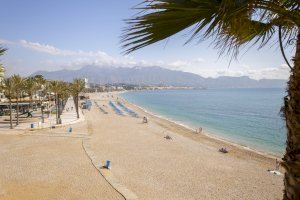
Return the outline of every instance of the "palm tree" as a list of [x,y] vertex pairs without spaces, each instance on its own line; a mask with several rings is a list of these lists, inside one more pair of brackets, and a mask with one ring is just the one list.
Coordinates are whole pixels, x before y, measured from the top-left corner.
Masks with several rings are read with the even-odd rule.
[[[45,96],[49,102],[50,103],[51,99],[51,88],[50,90],[51,81],[46,80],[45,84],[44,89]],[[48,106],[47,108],[49,111],[49,108],[50,104],[49,104],[46,105]]]
[[58,113],[59,111],[59,107],[58,96],[61,90],[61,86],[60,81],[51,81],[49,85],[49,87],[50,91],[54,93],[55,99],[56,116],[56,124],[59,124],[59,117]]
[[62,81],[51,81],[49,87],[50,91],[52,91],[53,92],[55,96],[56,114],[56,123],[59,124],[61,123],[60,117],[62,109],[60,109],[63,105],[66,100],[70,95],[69,94],[68,87],[67,83],[66,83]]
[[71,85],[70,83],[62,82],[62,90],[60,94],[61,105],[62,109],[59,111],[61,111],[60,114],[62,113],[63,109],[64,108],[67,101],[70,96],[71,92]]
[[16,114],[17,118],[16,125],[19,125],[19,100],[22,96],[22,94],[24,90],[24,80],[21,76],[17,75],[14,75],[10,78],[12,78],[13,83],[15,87],[14,92],[15,92],[16,104],[16,110],[17,116]]
[[12,118],[12,99],[14,96],[15,92],[15,88],[14,81],[13,82],[12,78],[4,78],[1,83],[0,88],[0,92],[1,90],[9,101],[10,117],[10,129],[13,129]]
[[33,106],[32,104],[33,100],[33,96],[36,92],[38,88],[38,87],[37,83],[33,77],[27,77],[29,78],[25,79],[24,87],[25,91],[29,97],[30,99],[30,106],[31,110]]
[[43,98],[41,100],[41,96],[45,96],[45,89],[46,81],[42,75],[35,75],[33,78],[35,81],[37,85],[39,93],[39,102],[41,107],[42,119],[43,124],[44,122],[44,113]]
[[[300,0],[188,0],[146,0],[138,6],[139,15],[127,21],[128,26],[124,31],[122,38],[123,47],[126,54],[165,39],[185,29],[192,27],[187,43],[198,38],[199,42],[204,39],[212,38],[215,46],[221,53],[224,52],[236,57],[240,48],[249,45],[257,44],[260,48],[277,38],[282,54],[290,69],[290,78],[288,82],[287,95],[284,100],[284,114],[286,122],[287,132],[287,142],[286,152],[283,158],[283,165],[285,169],[285,174],[284,183],[285,187],[283,199],[300,199],[300,89]],[[293,67],[289,62],[284,53],[284,47],[292,44],[295,45],[296,52],[293,60]]]
[[83,79],[74,79],[72,84],[71,85],[71,93],[74,99],[75,106],[77,115],[78,120],[79,118],[79,94],[83,91],[85,87],[85,83]]

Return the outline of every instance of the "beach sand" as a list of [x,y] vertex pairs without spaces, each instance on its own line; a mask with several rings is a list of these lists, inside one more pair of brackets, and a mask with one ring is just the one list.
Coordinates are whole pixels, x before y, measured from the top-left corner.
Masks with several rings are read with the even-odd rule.
[[[90,149],[101,164],[107,160],[111,160],[111,168],[109,172],[124,186],[140,199],[226,199],[281,199],[283,187],[283,177],[271,174],[266,170],[275,168],[275,159],[270,156],[265,156],[229,143],[209,137],[203,134],[196,134],[192,131],[184,127],[164,119],[156,117],[125,101],[127,107],[137,112],[140,117],[147,116],[149,123],[143,125],[142,118],[135,118],[128,115],[124,116],[117,115],[109,105],[109,100],[121,100],[115,92],[107,99],[107,94],[90,94],[90,98],[98,103],[109,114],[104,114],[94,105],[90,111],[85,111],[85,122],[72,125],[73,133],[67,135],[67,126],[52,131],[44,130],[22,133],[29,136],[15,135],[22,132],[16,132],[0,134],[0,199],[122,199],[121,195],[115,190],[93,166],[82,148],[82,140],[89,138]],[[229,150],[229,154],[223,154],[217,151],[221,147],[225,147]],[[164,139],[166,135],[171,136],[171,140]],[[100,98],[101,95],[106,98]]]
[[[130,189],[141,199],[281,199],[283,187],[283,177],[270,174],[267,170],[275,168],[275,162],[274,158],[258,154],[257,153],[207,136],[203,134],[196,134],[192,131],[184,127],[169,121],[154,116],[147,113],[135,106],[125,102],[125,105],[131,109],[136,111],[141,117],[146,116],[149,120],[149,124],[143,124],[141,118],[135,118],[128,116],[119,116],[115,114],[108,104],[108,100],[102,100],[97,104],[104,105],[109,114],[106,115],[94,109],[88,114],[88,120],[99,119],[98,123],[93,123],[92,148],[99,157],[111,160],[113,173]],[[227,154],[218,153],[219,148],[225,146],[231,152]],[[99,100],[99,95],[94,94],[90,97],[95,100]],[[171,136],[173,140],[167,140],[163,137],[167,135]],[[116,101],[116,94],[113,99]]]
[[[52,131],[46,130],[30,132],[18,131],[10,131],[0,135],[0,200],[47,200],[76,199],[80,200],[85,199],[123,199],[121,195],[116,192],[106,181],[91,164],[82,147],[82,139],[73,137],[63,136],[66,132],[66,127]],[[82,130],[78,126],[77,130]],[[72,133],[75,137],[76,132]]]

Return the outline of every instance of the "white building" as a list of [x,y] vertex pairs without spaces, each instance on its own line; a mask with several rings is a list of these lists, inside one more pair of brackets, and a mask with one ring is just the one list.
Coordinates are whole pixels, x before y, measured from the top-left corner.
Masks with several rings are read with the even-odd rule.
[[91,88],[89,86],[88,79],[86,78],[84,78],[85,86],[86,89]]
[[[1,63],[0,66],[0,83],[1,83],[4,77],[5,73],[5,71],[4,67],[1,66]],[[4,100],[5,98],[5,96],[3,95],[4,94],[0,92],[0,102]]]

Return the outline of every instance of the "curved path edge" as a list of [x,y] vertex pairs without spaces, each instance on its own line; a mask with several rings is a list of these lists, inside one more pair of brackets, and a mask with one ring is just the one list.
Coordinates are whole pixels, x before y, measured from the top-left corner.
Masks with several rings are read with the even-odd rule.
[[91,149],[90,142],[89,144],[89,139],[83,139],[82,142],[82,146],[89,159],[90,159],[92,164],[99,172],[111,186],[127,200],[136,200],[139,198],[133,192],[128,189],[115,177],[113,175],[109,170],[103,168],[100,163],[97,159],[94,153]]

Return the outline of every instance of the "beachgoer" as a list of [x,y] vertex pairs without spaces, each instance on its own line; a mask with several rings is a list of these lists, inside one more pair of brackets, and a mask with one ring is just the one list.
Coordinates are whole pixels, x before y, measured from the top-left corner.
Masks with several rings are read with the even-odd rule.
[[143,123],[148,123],[148,121],[147,117],[143,117]]
[[168,135],[167,134],[164,138],[168,140],[173,140],[171,139],[173,138]]
[[278,171],[279,171],[280,166],[280,162],[276,159],[276,165],[275,170]]
[[196,133],[201,133],[202,132],[202,128],[201,127],[197,129],[196,128]]
[[30,118],[28,117],[32,118],[33,117],[31,113],[31,112],[28,111],[27,114],[27,118]]
[[202,127],[199,128],[199,133],[202,133]]
[[228,150],[227,149],[222,147],[223,148],[219,149],[219,152],[226,153],[228,153]]

